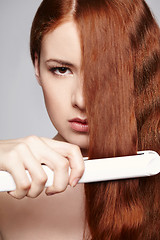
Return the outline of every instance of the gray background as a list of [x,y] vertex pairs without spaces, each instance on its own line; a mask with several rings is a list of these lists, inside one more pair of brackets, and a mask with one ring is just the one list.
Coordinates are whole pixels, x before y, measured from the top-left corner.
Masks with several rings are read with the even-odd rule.
[[[0,0],[0,139],[5,139],[23,137],[30,135],[44,136],[50,138],[54,136],[56,132],[50,121],[45,108],[41,88],[36,81],[32,64],[29,53],[29,34],[32,21],[37,8],[41,2],[41,0]],[[147,0],[147,2],[151,8],[159,24],[160,24],[160,0]]]

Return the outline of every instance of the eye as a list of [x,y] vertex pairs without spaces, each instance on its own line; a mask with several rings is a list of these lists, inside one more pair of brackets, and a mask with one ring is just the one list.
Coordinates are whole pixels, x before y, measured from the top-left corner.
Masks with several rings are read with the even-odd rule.
[[71,71],[69,68],[65,67],[53,67],[51,68],[50,69],[50,70],[53,74],[61,76],[65,76],[73,73]]

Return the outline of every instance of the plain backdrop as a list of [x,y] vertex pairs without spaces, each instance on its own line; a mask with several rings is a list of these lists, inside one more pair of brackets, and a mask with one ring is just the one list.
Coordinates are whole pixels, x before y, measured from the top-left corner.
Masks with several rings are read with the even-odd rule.
[[[50,121],[46,111],[41,88],[38,84],[35,78],[34,71],[30,57],[29,48],[29,37],[31,24],[36,11],[42,0],[0,0],[0,139],[6,139],[24,137],[30,135],[42,136],[51,138],[57,133]],[[160,0],[146,0],[154,14],[160,26]]]

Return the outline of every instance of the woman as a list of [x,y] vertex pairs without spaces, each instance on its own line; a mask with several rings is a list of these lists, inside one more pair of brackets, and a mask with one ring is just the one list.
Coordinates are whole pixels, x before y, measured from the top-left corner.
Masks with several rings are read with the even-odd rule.
[[[58,1],[44,0],[38,10],[32,25],[31,38],[31,55],[35,70],[36,77],[43,90],[46,106],[50,118],[58,133],[54,140],[32,136],[24,139],[1,141],[0,153],[2,157],[0,163],[1,169],[11,172],[15,180],[17,187],[16,191],[10,193],[13,197],[21,199],[25,196],[35,198],[43,191],[46,180],[47,180],[40,163],[44,163],[54,170],[55,176],[53,186],[46,189],[46,195],[52,195],[60,192],[52,198],[46,199],[43,194],[34,200],[26,198],[18,202],[3,195],[1,199],[1,231],[2,239],[77,239],[134,239],[160,239],[158,227],[160,219],[159,201],[160,193],[158,189],[159,183],[159,176],[150,178],[120,181],[107,183],[85,184],[85,199],[82,185],[69,189],[68,184],[75,187],[84,172],[84,167],[82,155],[90,158],[119,156],[136,154],[137,150],[150,149],[159,151],[159,124],[160,114],[159,110],[160,58],[159,29],[144,1],[130,1],[126,0],[100,1],[87,0],[75,1]],[[25,167],[30,171],[33,181],[29,182],[25,173]],[[71,174],[68,178],[68,166],[72,167]],[[21,223],[21,229],[16,228]],[[13,218],[17,219],[13,224]]]

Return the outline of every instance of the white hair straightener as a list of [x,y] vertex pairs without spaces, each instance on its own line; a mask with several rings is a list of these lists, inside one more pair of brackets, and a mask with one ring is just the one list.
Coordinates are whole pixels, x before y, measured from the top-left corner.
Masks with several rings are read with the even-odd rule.
[[[85,166],[85,170],[83,175],[79,182],[80,183],[96,182],[103,181],[134,178],[151,176],[160,173],[160,157],[157,152],[151,151],[141,151],[136,153],[137,155],[121,157],[107,158],[88,160],[84,158]],[[0,171],[0,191],[12,191],[16,189],[15,183],[12,177],[8,172],[4,171]],[[48,177],[45,187],[51,186],[54,180],[54,172],[49,168],[45,165],[42,166]],[[31,178],[28,171],[26,170],[28,176],[31,182]],[[69,171],[70,174],[70,168]]]

